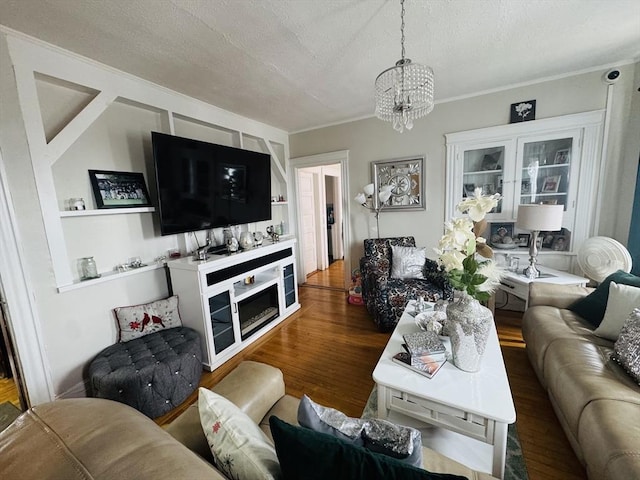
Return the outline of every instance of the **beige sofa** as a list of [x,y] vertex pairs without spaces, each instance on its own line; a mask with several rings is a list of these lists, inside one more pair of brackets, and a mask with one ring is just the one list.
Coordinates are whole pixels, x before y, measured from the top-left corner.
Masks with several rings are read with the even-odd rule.
[[[200,424],[197,405],[191,406],[165,430],[143,415],[126,405],[103,399],[74,399],[57,401],[34,407],[20,417],[0,435],[0,470],[2,478],[31,479],[169,480],[182,479],[222,479],[226,478],[209,462],[213,460]],[[286,395],[282,373],[276,368],[257,362],[243,362],[217,385],[213,390],[231,400],[260,425],[269,437],[268,418],[273,415],[295,425],[299,399]],[[424,463],[430,471],[461,474],[471,479],[492,479],[490,475],[476,472],[433,451],[424,448]]]
[[576,454],[585,467],[591,480],[617,479],[621,480],[640,479],[640,386],[616,363],[609,358],[614,346],[612,342],[594,335],[591,327],[576,314],[566,308],[575,301],[588,294],[591,288],[535,283],[531,285],[528,310],[524,313],[522,331],[531,363],[541,383],[547,391],[558,418]]

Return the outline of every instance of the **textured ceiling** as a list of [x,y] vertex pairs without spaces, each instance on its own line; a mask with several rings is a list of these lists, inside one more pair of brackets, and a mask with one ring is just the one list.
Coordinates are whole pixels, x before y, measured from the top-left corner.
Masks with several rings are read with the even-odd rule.
[[[400,1],[370,0],[0,0],[0,24],[214,105],[292,132],[374,114],[373,83],[378,73],[394,64],[400,57]],[[640,58],[640,0],[406,0],[406,57],[434,68],[437,101]]]

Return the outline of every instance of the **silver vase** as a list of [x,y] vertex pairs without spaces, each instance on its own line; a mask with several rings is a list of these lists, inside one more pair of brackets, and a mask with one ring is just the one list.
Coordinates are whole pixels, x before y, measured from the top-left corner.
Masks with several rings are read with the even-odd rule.
[[456,292],[456,300],[447,305],[447,319],[446,326],[450,337],[454,365],[461,370],[469,372],[476,372],[480,369],[482,357],[484,353],[493,317],[491,311],[465,292]]

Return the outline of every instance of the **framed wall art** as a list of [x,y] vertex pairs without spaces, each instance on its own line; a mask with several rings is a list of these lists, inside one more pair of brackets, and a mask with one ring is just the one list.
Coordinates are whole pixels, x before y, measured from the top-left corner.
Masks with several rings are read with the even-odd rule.
[[381,186],[392,185],[391,196],[385,206],[383,211],[400,210],[421,210],[425,209],[425,190],[423,173],[425,156],[415,156],[398,159],[372,162],[372,172],[375,186],[379,192]]
[[511,104],[510,111],[510,123],[516,123],[528,121],[535,120],[536,106],[536,100],[530,100],[526,101],[523,101]]
[[97,170],[89,170],[89,174],[97,209],[149,207],[152,206],[145,182],[143,173],[109,171]]

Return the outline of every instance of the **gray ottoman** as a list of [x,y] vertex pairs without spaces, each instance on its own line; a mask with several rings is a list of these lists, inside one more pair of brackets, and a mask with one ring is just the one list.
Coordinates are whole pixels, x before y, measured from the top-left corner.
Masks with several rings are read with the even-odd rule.
[[151,418],[159,417],[180,404],[197,388],[202,371],[202,360],[199,333],[187,327],[177,327],[156,332],[133,340],[112,345],[99,353],[89,366],[89,375],[93,397],[110,399],[129,405]]

